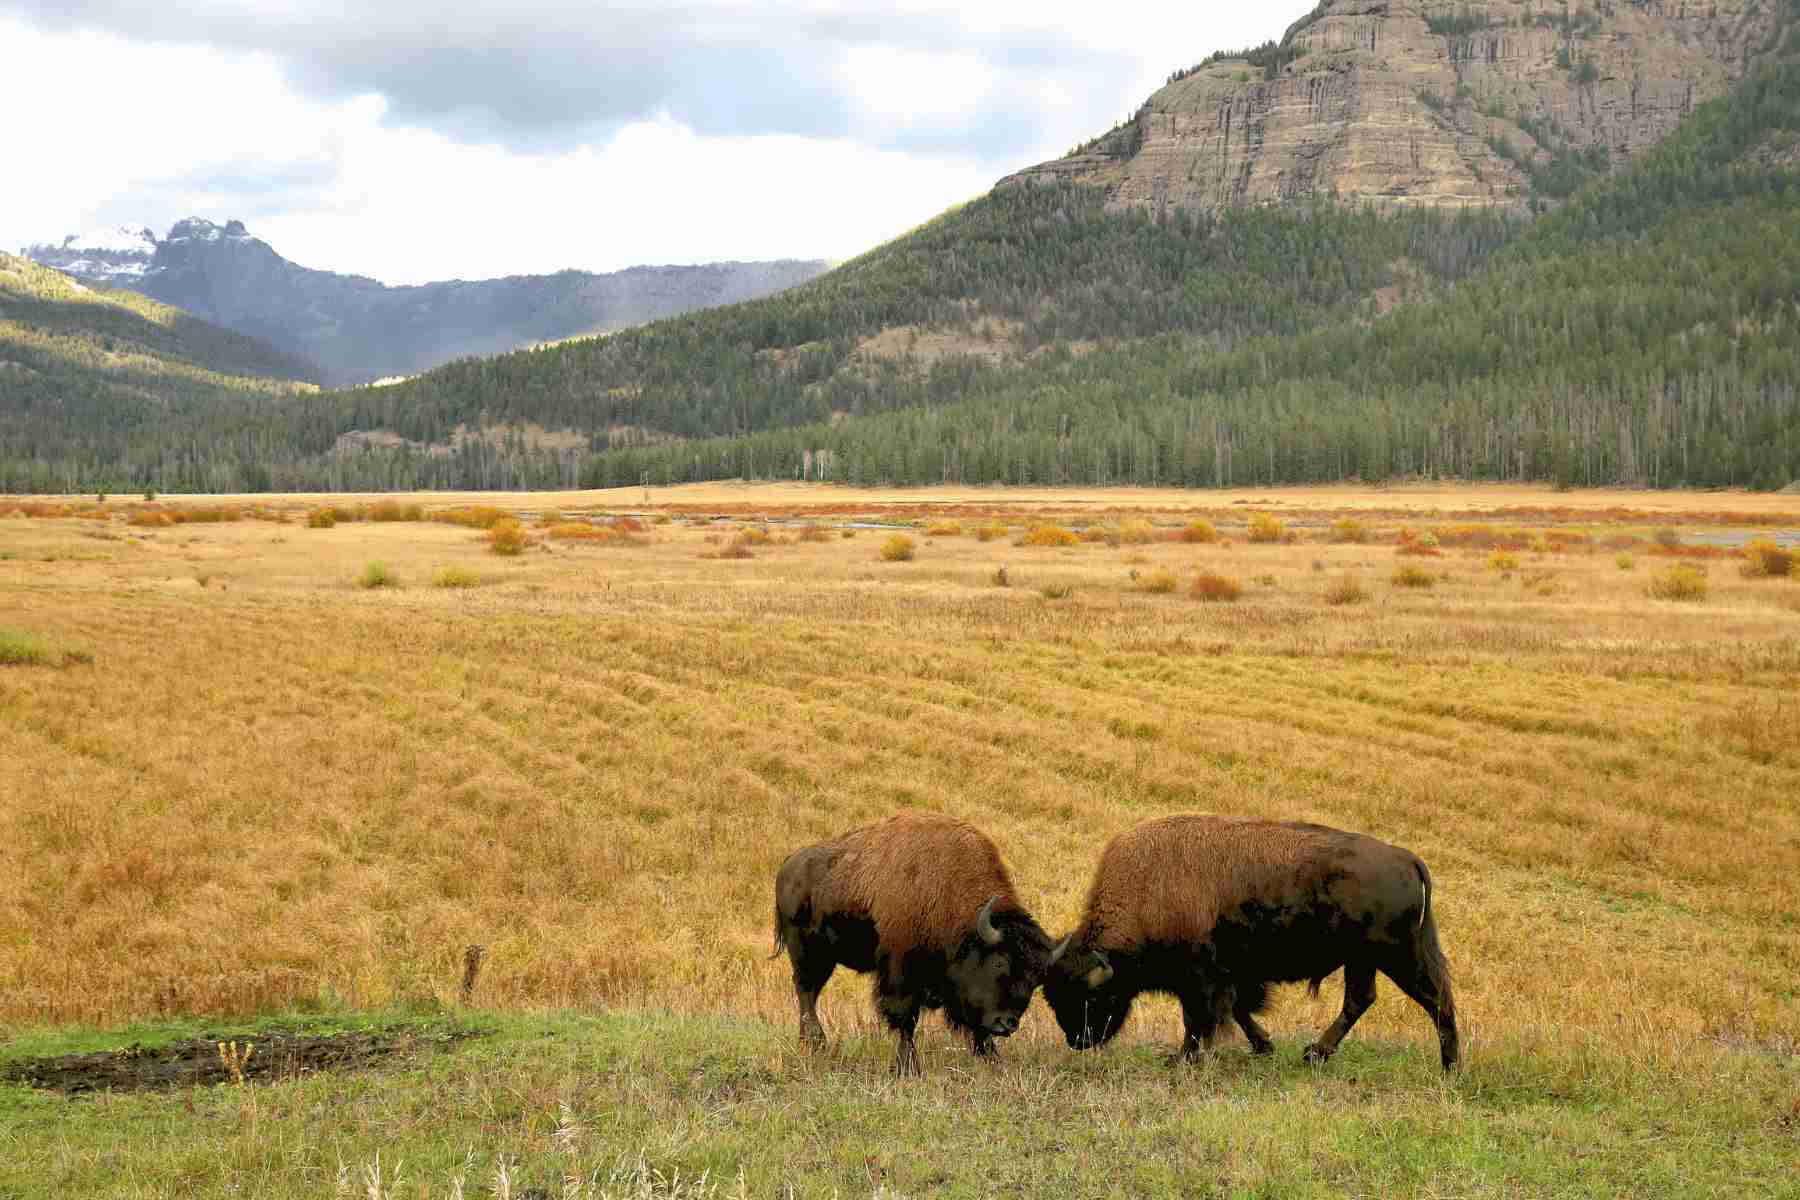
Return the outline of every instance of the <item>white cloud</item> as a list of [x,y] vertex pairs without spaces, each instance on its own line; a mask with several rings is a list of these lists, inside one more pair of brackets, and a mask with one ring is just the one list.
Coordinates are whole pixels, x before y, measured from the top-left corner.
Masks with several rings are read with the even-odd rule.
[[[149,223],[160,235],[179,217],[239,218],[293,262],[407,283],[575,268],[606,271],[640,263],[855,255],[986,189],[1002,173],[1063,151],[1126,114],[1168,74],[1216,49],[1270,38],[1311,4],[1292,0],[1244,16],[1244,6],[1114,6],[1104,11],[1062,0],[960,7],[895,0],[894,29],[929,16],[943,36],[881,38],[867,8],[812,4],[807,18],[854,20],[856,30],[818,68],[847,109],[806,129],[704,134],[668,115],[655,113],[546,144],[470,142],[467,123],[407,124],[388,96],[304,91],[274,45],[264,52],[164,44],[93,32],[52,32],[0,15],[0,110],[9,113],[7,160],[15,183],[0,196],[0,246],[15,247],[92,227]],[[289,2],[281,18],[295,21],[325,8]],[[1094,48],[1092,63],[1070,58],[1070,44]],[[430,25],[424,25],[418,54],[432,54]]]

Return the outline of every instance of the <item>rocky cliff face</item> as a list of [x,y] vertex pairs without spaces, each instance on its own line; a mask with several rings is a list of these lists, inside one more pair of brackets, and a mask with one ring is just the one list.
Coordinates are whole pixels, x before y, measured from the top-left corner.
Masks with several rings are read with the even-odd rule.
[[318,364],[327,383],[341,386],[418,373],[457,358],[498,353],[541,342],[609,331],[698,309],[767,295],[812,278],[828,266],[820,261],[735,262],[692,266],[637,267],[610,274],[573,272],[390,288],[371,278],[308,269],[290,262],[236,221],[220,225],[196,217],[178,222],[160,242],[145,231],[124,231],[66,239],[61,245],[29,247],[27,256],[97,284],[131,288],[216,324],[250,335]]
[[1617,0],[1567,6],[1522,0],[1447,3],[1442,0],[1327,0],[1279,42],[1250,55],[1212,59],[1156,92],[1130,122],[1064,158],[1017,173],[1000,184],[1060,178],[1106,187],[1113,209],[1218,209],[1319,197],[1390,204],[1516,206],[1566,195],[1582,178],[1635,156],[1664,137],[1693,107],[1730,87],[1781,32],[1780,5],[1762,0]]

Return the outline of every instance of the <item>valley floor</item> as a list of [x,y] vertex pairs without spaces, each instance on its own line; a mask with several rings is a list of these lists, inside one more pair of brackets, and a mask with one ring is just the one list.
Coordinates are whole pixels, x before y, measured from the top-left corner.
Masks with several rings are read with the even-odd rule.
[[[0,501],[0,1061],[195,1032],[268,1036],[257,1013],[355,1025],[361,1013],[457,1013],[465,946],[487,948],[468,1018],[489,1034],[367,1073],[74,1100],[0,1083],[0,1195],[321,1195],[406,1160],[403,1196],[488,1192],[501,1155],[518,1156],[518,1197],[596,1171],[615,1195],[718,1194],[827,1194],[1618,1195],[1791,1194],[1800,1141],[1800,578],[1747,574],[1741,541],[1800,534],[1800,497],[1432,488],[1183,493],[855,492],[799,485],[406,499],[374,521],[373,497],[81,499]],[[1277,1058],[1251,1061],[1237,1042],[1198,1070],[1163,1066],[1180,1026],[1171,1002],[1148,1003],[1113,1051],[1072,1056],[1038,1004],[998,1068],[977,1067],[936,1032],[921,1085],[892,1085],[862,979],[838,977],[822,1005],[837,1057],[798,1058],[786,964],[768,959],[773,870],[789,849],[912,805],[963,815],[992,834],[1045,927],[1067,928],[1101,845],[1145,816],[1187,809],[1320,821],[1404,844],[1427,861],[1465,1025],[1466,1068],[1443,1078],[1426,1018],[1389,988],[1324,1072],[1301,1069],[1297,1049],[1335,1014],[1341,986],[1282,990],[1269,1017]],[[451,510],[463,501],[528,514],[521,555],[492,554],[487,513]],[[332,528],[308,527],[320,504],[343,509]]]

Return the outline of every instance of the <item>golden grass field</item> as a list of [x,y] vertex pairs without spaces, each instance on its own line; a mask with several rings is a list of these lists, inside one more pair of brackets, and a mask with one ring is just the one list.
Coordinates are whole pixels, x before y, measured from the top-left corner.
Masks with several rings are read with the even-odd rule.
[[[635,545],[552,539],[528,517],[533,547],[503,559],[477,530],[423,520],[306,527],[316,497],[255,498],[275,519],[138,528],[141,499],[111,498],[105,518],[0,516],[0,629],[49,649],[46,665],[0,665],[0,1021],[15,1026],[455,998],[465,945],[487,946],[477,1001],[500,1009],[599,1006],[755,1014],[792,1033],[787,963],[769,960],[773,871],[790,849],[912,805],[968,817],[1000,844],[1025,900],[1053,933],[1071,924],[1100,846],[1145,816],[1183,809],[1309,820],[1365,831],[1416,850],[1434,870],[1439,924],[1455,972],[1468,1056],[1577,1038],[1657,1052],[1712,1045],[1793,1055],[1800,1022],[1800,579],[1742,577],[1737,557],[1706,557],[1703,602],[1652,600],[1646,585],[1669,566],[1653,535],[1800,529],[1796,497],[1433,488],[1084,493],[718,485],[602,493],[407,497],[433,511],[466,502],[580,518],[631,510],[653,520]],[[1387,987],[1353,1035],[1435,1046],[1425,1016]],[[1073,529],[1151,519],[1156,539],[1040,548],[1018,542],[1052,518]],[[1279,1041],[1308,1038],[1337,1011],[1335,980],[1317,1002],[1285,988],[1267,1023]],[[839,975],[822,1006],[831,1035],[873,1028],[864,982]],[[826,537],[801,541],[799,523],[772,523],[746,560],[718,556],[760,514],[817,518]],[[865,516],[916,521],[911,561],[884,561],[885,529],[837,527]],[[1144,1005],[1126,1040],[1173,1043],[1180,1021],[1170,1001]],[[1451,532],[1478,517],[1518,546],[1510,569]],[[1188,589],[1201,570],[1241,583],[1235,603],[1200,603]],[[1297,540],[1248,544],[1245,520],[1273,512]],[[1401,529],[1446,534],[1438,555],[1398,555]],[[1212,545],[1166,540],[1202,516],[1224,537]],[[1046,1009],[1035,1005],[1021,1037],[1061,1044]],[[1330,522],[1359,515],[1372,541],[1333,543]],[[1362,603],[1325,601],[1347,578],[1361,583]],[[399,586],[357,586],[375,560]],[[1425,572],[1428,588],[1391,582],[1404,563]],[[444,568],[459,568],[474,586],[435,586]],[[158,509],[225,504],[180,497]]]

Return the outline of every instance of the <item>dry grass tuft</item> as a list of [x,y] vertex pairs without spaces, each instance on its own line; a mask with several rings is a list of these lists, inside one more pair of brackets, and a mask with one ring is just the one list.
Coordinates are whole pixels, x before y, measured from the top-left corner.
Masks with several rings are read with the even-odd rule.
[[975,535],[978,541],[984,543],[1006,537],[1008,531],[1006,525],[996,522],[991,522],[976,528]]
[[1194,599],[1205,602],[1234,602],[1242,595],[1242,585],[1238,580],[1209,570],[1202,570],[1196,576],[1190,588],[1190,594]]
[[1255,513],[1249,519],[1246,537],[1249,542],[1262,544],[1275,543],[1282,540],[1284,533],[1284,524],[1270,513]]
[[1137,575],[1133,580],[1133,588],[1138,591],[1153,594],[1167,594],[1175,592],[1178,582],[1176,575],[1166,568],[1159,568]]
[[1323,594],[1324,601],[1330,605],[1339,606],[1363,603],[1369,598],[1369,594],[1359,579],[1353,576],[1345,575],[1332,583]]
[[1334,543],[1359,544],[1367,542],[1371,536],[1367,526],[1361,521],[1351,517],[1344,517],[1333,522],[1330,528],[1330,538]]
[[797,535],[797,541],[804,543],[824,543],[830,541],[830,533],[826,528],[817,524],[809,524],[801,529]]
[[1140,518],[1134,518],[1123,521],[1119,527],[1119,538],[1121,542],[1134,545],[1147,544],[1154,540],[1156,535],[1154,526],[1147,520]]
[[1740,569],[1742,575],[1747,578],[1764,578],[1787,577],[1792,574],[1795,552],[1784,548],[1768,539],[1755,539],[1748,543],[1743,550],[1745,560]]
[[313,509],[309,512],[306,519],[306,527],[314,529],[326,529],[335,527],[338,522],[335,513],[327,507]]
[[891,562],[910,561],[915,557],[916,549],[914,540],[907,535],[895,533],[884,540],[879,552],[882,560]]
[[1679,563],[1653,575],[1644,592],[1651,598],[1670,601],[1697,602],[1706,600],[1708,591],[1708,581],[1705,572],[1700,568]]
[[933,537],[953,537],[960,536],[964,530],[958,521],[945,519],[931,522],[926,530],[927,535]]
[[463,589],[477,587],[482,580],[474,570],[458,565],[449,565],[439,569],[432,578],[434,586],[445,589]]
[[1616,555],[1614,560],[1616,568],[1622,571],[1632,571],[1635,567],[1635,558],[1631,553],[1621,552]]
[[1437,583],[1438,577],[1433,573],[1415,565],[1403,564],[1392,573],[1391,580],[1392,586],[1419,589],[1430,589]]
[[1500,572],[1509,572],[1517,570],[1520,562],[1515,554],[1509,550],[1497,549],[1492,552],[1487,561],[1487,565],[1490,569]]
[[1079,544],[1079,539],[1075,533],[1068,529],[1057,525],[1042,524],[1035,526],[1024,538],[1020,544],[1027,546],[1049,548],[1073,546]]

